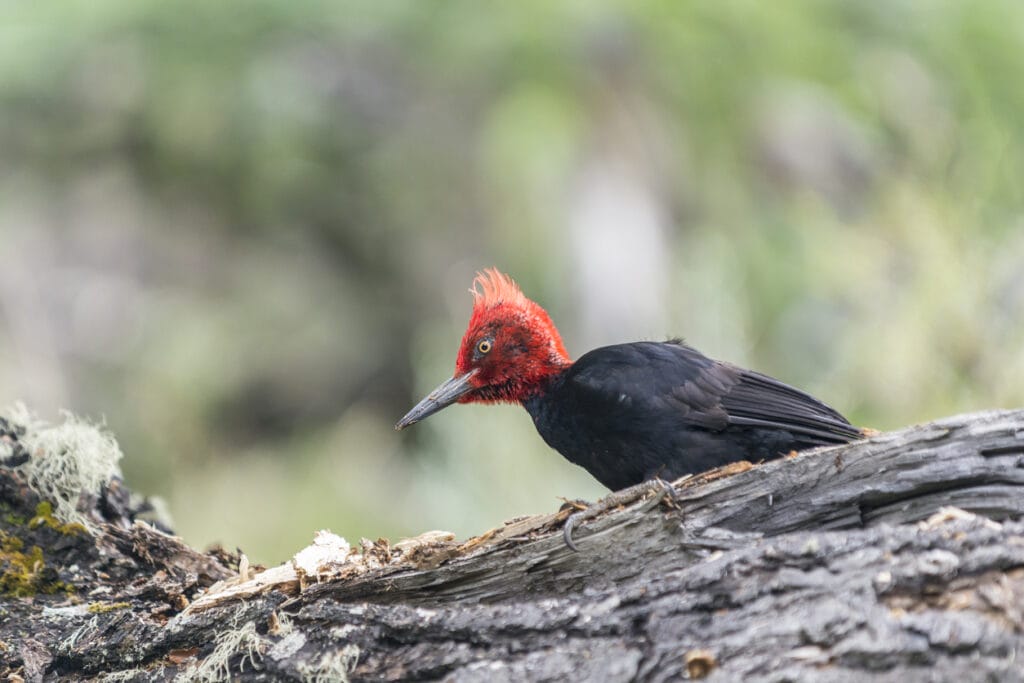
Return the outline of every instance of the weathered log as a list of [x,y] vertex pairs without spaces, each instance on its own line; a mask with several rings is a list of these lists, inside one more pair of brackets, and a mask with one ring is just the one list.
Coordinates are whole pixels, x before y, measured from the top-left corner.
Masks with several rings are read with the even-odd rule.
[[32,435],[11,425],[0,426],[11,453],[0,453],[0,494],[5,598],[0,609],[0,672],[28,680],[112,676],[118,680],[216,680],[672,680],[687,676],[712,680],[1024,680],[1017,654],[1024,642],[1024,468],[1024,410],[965,415],[752,467],[736,466],[676,483],[680,495],[671,507],[651,496],[590,521],[576,531],[577,554],[566,549],[558,529],[568,512],[522,519],[462,544],[438,532],[398,544],[364,541],[356,552],[328,533],[281,567],[255,573],[221,550],[203,555],[137,518],[141,510],[115,479],[86,498],[86,527],[79,529],[47,513],[47,492],[27,487],[23,469],[46,454],[21,447]]

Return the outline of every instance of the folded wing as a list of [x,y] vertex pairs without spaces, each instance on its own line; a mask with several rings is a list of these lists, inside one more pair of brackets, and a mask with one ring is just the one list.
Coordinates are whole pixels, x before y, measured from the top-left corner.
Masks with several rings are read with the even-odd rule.
[[771,377],[711,359],[681,342],[639,342],[605,347],[586,354],[573,365],[572,378],[578,399],[590,408],[621,420],[632,414],[649,419],[653,416],[677,420],[682,424],[720,432],[731,426],[785,430],[814,443],[843,443],[860,437],[860,432],[835,410],[811,396]]

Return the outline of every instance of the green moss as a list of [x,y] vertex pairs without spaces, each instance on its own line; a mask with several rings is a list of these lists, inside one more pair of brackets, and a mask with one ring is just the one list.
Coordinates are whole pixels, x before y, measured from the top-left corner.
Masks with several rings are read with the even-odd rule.
[[101,614],[130,607],[130,603],[126,602],[105,603],[97,602],[88,604],[87,611],[94,614]]
[[[58,579],[56,570],[46,565],[43,549],[38,545],[27,546],[27,542],[10,531],[0,530],[0,597],[30,597],[38,594],[73,593],[74,587]],[[9,511],[3,518],[10,527],[22,527],[27,525],[30,530],[44,527],[63,535],[87,534],[86,528],[80,524],[62,522],[54,517],[52,505],[48,502],[41,502],[36,507],[34,516],[27,520],[22,516]]]
[[10,535],[0,530],[0,551],[5,553],[12,552],[17,552],[23,550],[23,541],[19,538]]
[[72,586],[56,578],[56,574],[53,570],[47,571],[42,548],[34,545],[26,551],[22,540],[0,530],[0,595],[7,597],[27,597],[39,594],[52,594],[60,592],[70,593],[74,590]]
[[26,518],[22,516],[11,513],[7,513],[4,517],[5,522],[10,525],[15,526],[23,526],[26,522]]
[[45,526],[58,532],[65,535],[71,535],[88,534],[87,530],[82,524],[73,522],[67,523],[61,522],[54,517],[52,504],[47,501],[42,501],[36,506],[35,515],[28,523],[30,528],[35,528],[41,526]]
[[0,593],[6,596],[17,597],[25,597],[33,595],[37,592],[35,577],[44,564],[42,549],[34,545],[28,553],[23,551],[24,544],[20,539],[0,532],[0,570]]

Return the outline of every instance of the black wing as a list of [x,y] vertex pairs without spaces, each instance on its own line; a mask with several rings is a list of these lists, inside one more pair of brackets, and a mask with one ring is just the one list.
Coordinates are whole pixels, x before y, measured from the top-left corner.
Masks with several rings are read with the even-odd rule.
[[600,348],[584,355],[571,367],[571,378],[579,398],[608,414],[627,415],[669,415],[682,423],[719,432],[731,426],[785,430],[821,443],[841,443],[860,437],[860,432],[836,411],[813,397],[768,376],[711,359],[681,342],[639,342]]
[[747,370],[741,370],[741,381],[727,394],[722,396],[721,404],[729,414],[729,424],[785,429],[790,432],[817,438],[827,442],[843,443],[861,437],[861,431],[853,426],[838,412],[810,395],[763,374]]

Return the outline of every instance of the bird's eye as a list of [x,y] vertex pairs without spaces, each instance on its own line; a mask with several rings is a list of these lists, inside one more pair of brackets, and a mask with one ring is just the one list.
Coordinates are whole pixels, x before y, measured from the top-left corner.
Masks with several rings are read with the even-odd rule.
[[477,346],[477,351],[481,354],[488,354],[492,347],[492,341],[485,339],[479,342]]

